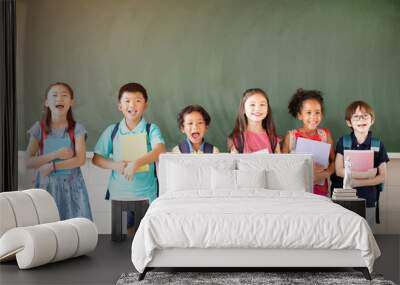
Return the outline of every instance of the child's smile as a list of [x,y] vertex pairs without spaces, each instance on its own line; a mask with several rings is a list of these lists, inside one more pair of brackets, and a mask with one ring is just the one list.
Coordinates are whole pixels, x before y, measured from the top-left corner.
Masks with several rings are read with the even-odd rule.
[[133,116],[137,115],[138,113],[138,111],[133,109],[128,109],[127,112]]
[[194,141],[195,140],[200,139],[198,138],[202,135],[198,132],[193,132],[191,135],[191,139],[192,137]]
[[65,106],[63,105],[65,104],[57,104],[56,107],[57,109],[62,110],[63,110]]

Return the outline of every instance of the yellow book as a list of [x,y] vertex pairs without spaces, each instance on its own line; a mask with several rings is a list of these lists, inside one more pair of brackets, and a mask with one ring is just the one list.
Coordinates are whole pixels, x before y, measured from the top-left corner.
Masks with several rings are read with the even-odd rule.
[[[146,133],[137,133],[139,134],[128,135],[120,137],[121,155],[122,160],[133,162],[139,158],[147,153],[147,137]],[[149,165],[147,164],[140,167],[136,172],[144,172],[149,171]]]

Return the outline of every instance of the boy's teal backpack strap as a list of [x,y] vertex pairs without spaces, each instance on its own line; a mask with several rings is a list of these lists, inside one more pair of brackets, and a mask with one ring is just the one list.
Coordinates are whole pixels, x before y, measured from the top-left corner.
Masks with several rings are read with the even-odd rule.
[[[159,185],[157,173],[156,164],[155,162],[153,163],[154,167],[154,175],[156,179],[156,188],[157,186],[156,192],[156,196],[159,197]],[[146,126],[146,130],[149,146],[150,144],[150,150],[151,148],[150,137],[151,123],[147,123]]]
[[352,145],[352,140],[350,135],[344,135],[343,138],[342,142],[343,144],[343,149],[346,150],[350,150]]
[[[381,143],[379,139],[374,137],[372,137],[371,140],[371,150],[373,150],[375,152],[379,152]],[[378,192],[382,192],[384,189],[384,187],[383,182],[382,184],[378,184],[377,187]]]
[[[117,123],[116,123],[112,131],[111,136],[111,147],[112,145],[111,153],[113,153],[113,142],[118,130],[119,126],[119,122]],[[110,198],[110,193],[108,188],[105,195],[105,200],[109,200]]]
[[150,135],[151,123],[146,123],[146,131],[148,139],[149,144],[150,142]]
[[117,123],[116,123],[112,131],[111,136],[111,141],[113,142],[118,130],[119,126],[119,122]]
[[371,140],[371,150],[373,150],[375,152],[379,152],[380,148],[380,140],[374,137],[372,137]]

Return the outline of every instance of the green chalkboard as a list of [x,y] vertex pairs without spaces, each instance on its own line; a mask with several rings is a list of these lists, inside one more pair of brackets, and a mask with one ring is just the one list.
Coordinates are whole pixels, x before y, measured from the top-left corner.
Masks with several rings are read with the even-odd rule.
[[41,116],[44,92],[48,84],[57,81],[65,81],[72,85],[76,94],[76,105],[73,110],[77,120],[85,125],[88,131],[88,149],[92,150],[102,130],[112,123],[121,120],[121,115],[117,109],[117,93],[120,86],[128,82],[140,82],[148,89],[150,99],[145,118],[159,125],[170,149],[183,138],[176,125],[176,114],[187,104],[202,104],[212,117],[208,140],[226,151],[226,136],[231,131],[242,91],[253,86],[263,88],[269,94],[276,124],[280,135],[299,124],[287,113],[287,102],[297,88],[318,89],[323,92],[326,103],[326,115],[322,124],[331,130],[335,139],[348,131],[344,122],[344,108],[353,100],[364,99],[374,107],[377,117],[373,131],[380,137],[390,152],[400,152],[400,121],[397,117],[400,107],[400,1],[352,0],[333,1],[323,0],[283,0],[269,1],[205,0],[201,1],[177,0],[125,1],[94,0],[70,1],[38,0],[17,0],[18,64],[19,149],[25,149],[27,142],[26,130]]

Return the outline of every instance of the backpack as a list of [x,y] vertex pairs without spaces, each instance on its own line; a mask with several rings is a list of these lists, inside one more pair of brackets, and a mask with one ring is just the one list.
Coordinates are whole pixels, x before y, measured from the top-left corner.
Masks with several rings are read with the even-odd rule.
[[[377,185],[376,184],[377,189],[377,193],[376,210],[376,214],[375,216],[377,225],[378,224],[380,224],[379,205],[379,200],[380,194],[384,189],[384,184],[382,183]],[[344,135],[343,138],[343,149],[346,150],[350,150],[352,145],[352,140],[350,135]],[[371,145],[370,150],[372,150],[375,152],[379,152],[380,146],[380,140],[376,138],[372,137],[371,140]]]
[[[185,140],[178,146],[181,153],[190,153],[190,146],[188,141],[186,140]],[[207,142],[204,142],[204,147],[203,152],[206,153],[213,153],[214,147],[213,145]]]
[[239,133],[238,138],[237,136],[237,141],[238,147],[237,145],[237,150],[239,153],[243,153],[244,149],[244,143],[243,134]]
[[[116,123],[112,131],[111,136],[111,141],[113,142],[116,135],[119,127],[119,123],[120,122]],[[156,168],[155,161],[154,164],[154,174],[156,179],[157,197],[159,196],[159,185]],[[146,126],[146,132],[148,139],[150,135],[150,133],[151,123],[147,123]],[[110,198],[110,193],[108,188],[105,195],[105,200],[109,200]],[[113,143],[111,144],[113,148]],[[113,150],[110,152],[113,153]]]
[[[47,139],[48,133],[46,132],[45,125],[44,121],[40,121],[41,137],[39,143],[39,147],[40,155],[43,155],[43,151],[45,140]],[[68,128],[68,132],[71,143],[72,143],[73,149],[75,152],[75,147],[74,149],[75,143],[75,136],[74,129],[72,128]]]

